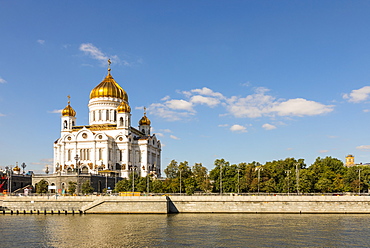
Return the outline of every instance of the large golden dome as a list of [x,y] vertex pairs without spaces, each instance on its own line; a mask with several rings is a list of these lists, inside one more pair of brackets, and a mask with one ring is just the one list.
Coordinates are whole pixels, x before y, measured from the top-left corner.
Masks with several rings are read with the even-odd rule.
[[92,90],[90,94],[90,99],[101,97],[112,97],[121,99],[127,102],[128,100],[128,96],[127,94],[121,87],[113,78],[110,73],[110,67],[108,70],[108,74],[103,81]]
[[117,108],[117,112],[120,113],[130,113],[131,111],[131,109],[127,102],[123,101],[122,101],[120,105]]

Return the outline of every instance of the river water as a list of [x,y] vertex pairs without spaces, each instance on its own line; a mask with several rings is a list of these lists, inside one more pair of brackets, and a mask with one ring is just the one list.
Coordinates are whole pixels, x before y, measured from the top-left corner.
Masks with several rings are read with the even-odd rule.
[[137,247],[283,247],[370,247],[370,215],[324,215],[318,214],[312,215],[266,214],[197,214],[157,215],[147,214],[143,215],[133,215],[0,215],[0,247]]

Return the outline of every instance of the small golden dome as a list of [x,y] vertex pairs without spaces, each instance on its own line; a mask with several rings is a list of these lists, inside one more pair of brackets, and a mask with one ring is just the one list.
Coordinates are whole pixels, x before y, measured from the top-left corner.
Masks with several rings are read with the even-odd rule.
[[122,101],[120,105],[117,108],[117,112],[120,113],[130,113],[131,111],[131,109],[127,102],[123,101]]
[[108,70],[108,74],[103,81],[92,90],[90,94],[90,99],[101,97],[112,97],[121,99],[127,102],[128,102],[128,96],[127,94],[122,88],[113,78],[110,73],[110,67]]
[[76,111],[70,106],[70,102],[68,100],[68,104],[62,111],[62,116],[71,116],[75,117],[76,115]]
[[151,122],[147,116],[146,117],[146,113],[144,113],[144,115],[139,122],[140,127],[142,125],[150,125],[151,123]]
[[17,166],[13,168],[13,171],[20,171],[20,168]]

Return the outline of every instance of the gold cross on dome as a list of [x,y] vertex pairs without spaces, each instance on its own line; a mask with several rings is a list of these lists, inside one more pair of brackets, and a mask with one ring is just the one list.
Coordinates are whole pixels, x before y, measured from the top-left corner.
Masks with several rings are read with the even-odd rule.
[[68,104],[70,104],[70,97],[71,99],[70,95],[67,96],[68,100]]

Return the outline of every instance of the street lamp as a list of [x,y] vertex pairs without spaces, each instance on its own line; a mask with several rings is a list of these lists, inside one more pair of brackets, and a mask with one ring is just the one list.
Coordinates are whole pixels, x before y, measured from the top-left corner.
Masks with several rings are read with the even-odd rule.
[[137,169],[136,166],[132,166],[130,169],[132,170],[132,184],[133,182],[132,187],[132,196],[134,196],[135,182],[135,170]]
[[77,153],[76,156],[74,158],[76,162],[76,166],[75,168],[77,172],[77,188],[76,186],[77,196],[79,193],[79,172],[78,163],[79,157]]
[[237,169],[238,175],[238,179],[237,177],[238,181],[238,195],[240,192],[240,176],[239,178],[240,169],[239,168]]
[[23,169],[23,175],[25,173],[25,169],[27,165],[23,162],[21,165],[21,166]]
[[260,171],[263,170],[262,164],[261,166],[258,162],[257,164],[257,167],[255,169],[258,173],[258,195],[260,191]]
[[298,165],[299,167],[300,163],[295,163],[296,169],[296,181],[297,187],[296,185],[297,189],[297,194],[299,194],[299,170]]
[[288,197],[289,195],[289,191],[290,193],[289,189],[290,183],[289,185],[290,181],[288,180],[290,180],[289,176],[291,172],[291,170],[285,170],[286,175],[287,173],[288,185]]
[[179,169],[180,175],[180,196],[182,193],[182,184],[181,180],[182,178],[181,177],[182,169]]
[[358,174],[359,186],[359,194],[361,193],[360,189],[361,191],[361,180],[360,175],[362,174],[360,174],[362,169],[359,168],[358,170]]
[[220,167],[220,195],[222,195],[222,169],[223,167],[221,162]]
[[8,196],[11,192],[11,179],[12,167],[6,166],[5,169],[6,169],[7,179],[7,190]]

